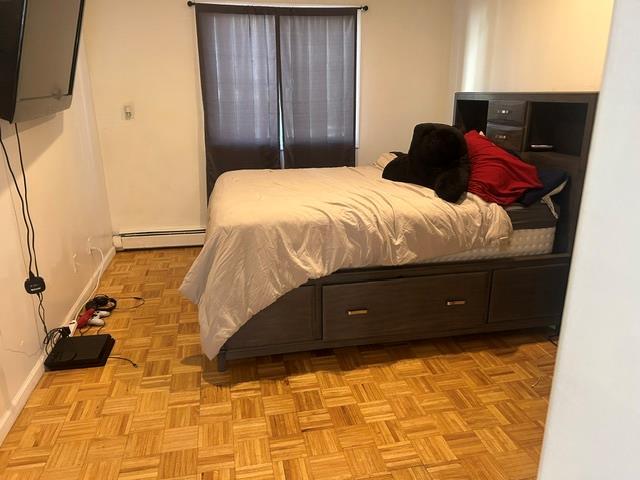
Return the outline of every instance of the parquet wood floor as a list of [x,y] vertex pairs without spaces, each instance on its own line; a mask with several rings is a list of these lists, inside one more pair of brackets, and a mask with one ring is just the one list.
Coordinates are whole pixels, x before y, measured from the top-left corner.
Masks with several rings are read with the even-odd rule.
[[229,371],[221,374],[200,353],[196,307],[180,297],[177,290],[198,249],[172,249],[118,253],[104,276],[100,291],[116,296],[142,295],[147,303],[138,309],[124,310],[132,301],[121,300],[121,309],[108,319],[107,331],[117,338],[114,354],[129,357],[139,363],[139,369],[114,358],[103,368],[46,373],[0,449],[0,478],[8,480],[197,479],[207,480],[310,479],[327,480],[373,478],[384,480],[526,480],[536,476],[556,348],[539,331],[420,341],[402,345],[370,346],[267,357],[233,362]]

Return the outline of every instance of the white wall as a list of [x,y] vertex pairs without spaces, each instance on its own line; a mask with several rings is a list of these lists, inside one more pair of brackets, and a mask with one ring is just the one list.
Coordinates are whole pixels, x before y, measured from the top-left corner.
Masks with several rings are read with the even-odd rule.
[[453,74],[453,89],[471,91],[595,91],[599,90],[606,51],[613,0],[457,0]]
[[[186,7],[186,0],[93,0],[86,3],[85,30],[97,117],[105,166],[114,230],[119,232],[202,227],[206,224],[206,210],[202,114],[197,60],[194,9]],[[449,65],[453,3],[446,0],[370,0],[369,11],[362,15],[361,116],[359,163],[372,163],[382,151],[407,150],[414,124],[424,121],[451,121],[451,97],[446,94],[449,84]],[[128,102],[135,103],[135,120],[123,121],[122,108]],[[337,4],[336,0],[304,0],[303,4]],[[302,3],[290,0],[279,3]]]
[[556,366],[539,476],[540,480],[634,480],[640,478],[640,458],[638,454],[640,423],[640,310],[638,302],[638,273],[640,266],[640,217],[637,213],[640,139],[634,130],[640,121],[640,44],[638,40],[638,26],[640,19],[640,2],[636,0],[617,0],[610,43],[587,174]]
[[[45,302],[49,327],[59,326],[70,319],[72,308],[92,279],[100,261],[99,253],[89,253],[88,244],[100,248],[107,254],[111,249],[111,230],[102,163],[96,132],[89,77],[84,53],[81,49],[72,108],[64,113],[19,125],[28,181],[30,203],[37,235],[37,246],[41,274],[47,282]],[[36,320],[34,298],[26,294],[22,285],[27,275],[26,265],[25,230],[17,216],[19,204],[6,167],[4,156],[0,155],[0,221],[2,235],[0,246],[0,443],[41,373],[41,350],[42,328]],[[3,138],[16,167],[17,153],[13,126],[0,121]]]

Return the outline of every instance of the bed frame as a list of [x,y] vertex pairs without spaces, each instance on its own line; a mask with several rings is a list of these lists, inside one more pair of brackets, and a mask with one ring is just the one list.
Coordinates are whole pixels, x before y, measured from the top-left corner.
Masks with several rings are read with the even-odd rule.
[[[482,130],[495,142],[519,152],[525,161],[541,166],[554,166],[570,173],[570,183],[554,200],[559,204],[560,218],[556,230],[553,254],[488,260],[343,270],[307,283],[285,295],[251,319],[225,343],[218,356],[218,370],[225,370],[227,360],[274,354],[375,343],[394,342],[435,337],[559,325],[561,319],[597,101],[597,93],[455,93],[454,108],[454,124],[465,130]],[[546,151],[539,145],[552,145],[554,149]]]

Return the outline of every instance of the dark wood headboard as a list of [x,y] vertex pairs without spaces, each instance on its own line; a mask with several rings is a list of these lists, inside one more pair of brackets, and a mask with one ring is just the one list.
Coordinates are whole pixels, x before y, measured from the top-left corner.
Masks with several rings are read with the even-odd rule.
[[598,96],[598,92],[562,93],[507,93],[459,92],[455,95],[453,124],[465,131],[474,130],[482,131],[496,143],[519,152],[522,159],[535,165],[552,167],[565,170],[570,176],[570,180],[563,192],[553,198],[559,206],[560,216],[555,238],[554,253],[571,253],[577,224]]

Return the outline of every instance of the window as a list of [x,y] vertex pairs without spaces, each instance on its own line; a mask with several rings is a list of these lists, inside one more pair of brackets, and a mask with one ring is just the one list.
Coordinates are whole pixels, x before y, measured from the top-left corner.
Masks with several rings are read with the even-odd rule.
[[207,182],[209,194],[218,176],[226,171],[248,168],[281,168],[355,166],[357,8],[279,8],[197,4],[196,9],[198,40],[205,121],[205,137],[207,156]]

